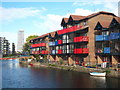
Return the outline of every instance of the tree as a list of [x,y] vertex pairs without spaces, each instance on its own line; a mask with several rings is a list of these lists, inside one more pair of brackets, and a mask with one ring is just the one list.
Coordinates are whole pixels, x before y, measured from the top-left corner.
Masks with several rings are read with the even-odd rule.
[[30,35],[32,36],[28,36],[26,39],[26,42],[23,46],[23,54],[30,54],[30,49],[31,43],[29,42],[30,40],[35,38],[39,36],[37,35]]
[[30,40],[35,38],[39,36],[37,35],[30,35],[32,36],[28,36],[26,39],[26,43],[29,43],[29,39]]

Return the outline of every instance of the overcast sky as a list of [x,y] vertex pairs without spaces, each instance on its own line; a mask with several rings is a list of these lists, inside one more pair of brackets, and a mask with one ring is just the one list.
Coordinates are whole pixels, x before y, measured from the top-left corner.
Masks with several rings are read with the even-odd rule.
[[[94,12],[103,11],[111,12],[117,15],[118,15],[118,1],[120,0],[99,0],[101,1],[95,0],[73,0],[44,0],[44,3],[43,0],[6,0],[2,0],[2,2],[0,8],[0,25],[1,23],[0,30],[0,37],[6,37],[10,42],[10,43],[14,42],[13,43],[17,44],[17,35],[18,31],[22,29],[23,30],[25,31],[25,38],[29,36],[30,35],[40,35],[57,30],[63,29],[62,28],[60,25],[61,21],[63,17],[69,17],[70,14],[78,15],[82,15],[85,16],[94,13]],[[57,2],[58,1],[60,2]]]

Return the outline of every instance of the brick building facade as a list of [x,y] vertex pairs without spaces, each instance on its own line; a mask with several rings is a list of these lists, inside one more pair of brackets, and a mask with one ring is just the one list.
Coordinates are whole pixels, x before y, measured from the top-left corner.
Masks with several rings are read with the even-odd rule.
[[[70,65],[74,64],[81,65],[93,65],[100,64],[106,61],[109,61],[112,65],[112,62],[116,62],[116,63],[120,62],[120,55],[118,54],[120,49],[120,41],[119,43],[120,35],[120,27],[119,17],[115,16],[113,13],[101,11],[101,12],[94,13],[90,15],[86,16],[72,15],[69,16],[69,18],[63,18],[61,22],[61,27],[62,25],[63,29],[48,33],[31,40],[29,41],[32,43],[31,48],[31,54],[39,54],[42,58],[45,54],[46,55],[48,56],[46,57],[52,61],[58,61],[62,59],[66,63]],[[112,30],[114,30],[115,34],[117,31],[118,38],[114,40],[110,38],[114,36]],[[112,54],[114,50],[114,49],[119,48],[115,55]],[[115,47],[109,45],[111,45],[110,42],[118,46]],[[113,22],[116,22],[117,27],[115,26],[114,26]]]

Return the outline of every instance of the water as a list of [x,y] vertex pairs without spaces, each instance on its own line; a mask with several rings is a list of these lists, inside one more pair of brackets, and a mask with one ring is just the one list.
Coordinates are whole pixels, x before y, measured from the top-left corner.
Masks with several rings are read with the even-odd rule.
[[118,79],[114,78],[102,77],[94,77],[87,74],[80,73],[78,72],[74,72],[70,71],[60,70],[45,68],[39,68],[29,67],[21,66],[18,61],[19,60],[4,60],[4,61],[0,61],[1,62],[2,62],[2,88],[118,88]]

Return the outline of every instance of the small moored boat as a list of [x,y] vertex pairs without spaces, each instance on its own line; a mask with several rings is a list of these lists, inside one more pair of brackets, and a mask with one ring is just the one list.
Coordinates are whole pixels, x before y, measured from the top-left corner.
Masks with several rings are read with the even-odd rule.
[[106,72],[100,73],[102,72],[91,72],[90,75],[95,76],[101,76],[105,77],[106,76]]

